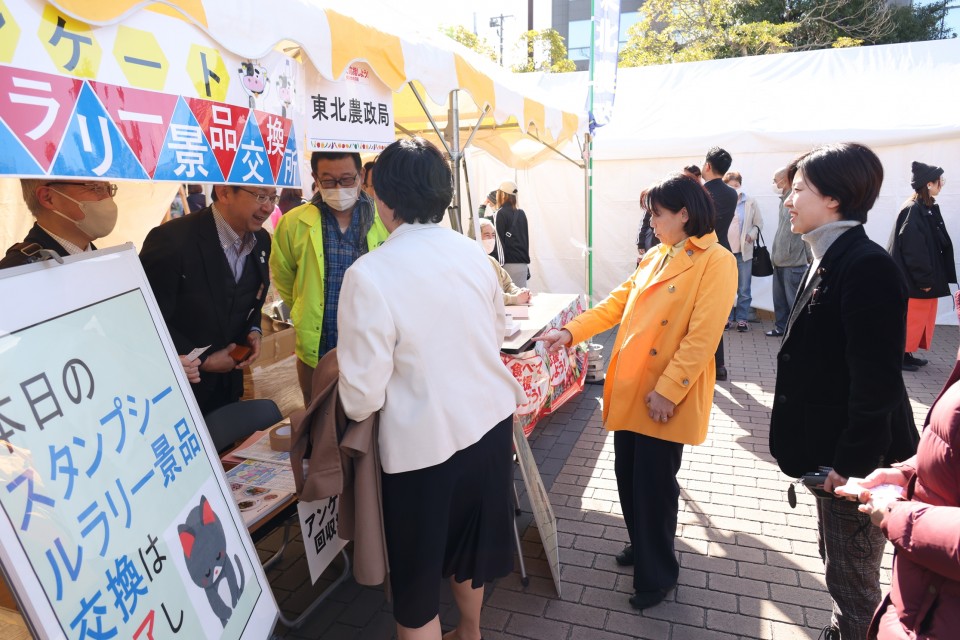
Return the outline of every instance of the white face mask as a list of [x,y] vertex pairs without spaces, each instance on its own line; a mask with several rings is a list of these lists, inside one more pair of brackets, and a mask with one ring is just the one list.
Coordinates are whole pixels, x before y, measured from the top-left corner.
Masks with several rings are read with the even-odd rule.
[[323,200],[329,207],[338,211],[349,211],[357,201],[359,197],[360,186],[359,184],[352,187],[344,187],[328,189],[322,187],[319,189]]
[[489,254],[493,252],[496,246],[496,238],[483,238],[482,241],[482,245],[486,253]]
[[117,206],[112,197],[94,201],[79,201],[51,187],[53,191],[77,204],[79,208],[84,215],[84,219],[77,221],[57,210],[51,211],[75,224],[79,230],[94,239],[102,238],[110,234],[115,227],[118,216]]
[[779,196],[783,196],[784,190],[782,189],[774,182],[772,186],[772,189],[775,194]]

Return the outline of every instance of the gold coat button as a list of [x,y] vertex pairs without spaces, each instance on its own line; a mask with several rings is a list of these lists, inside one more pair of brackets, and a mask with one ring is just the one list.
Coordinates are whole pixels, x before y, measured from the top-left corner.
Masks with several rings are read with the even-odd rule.
[[676,287],[673,285],[669,285],[668,288],[668,292],[673,293],[676,291]]
[[685,377],[682,381],[682,383],[684,386],[688,386],[689,384],[689,380],[686,378]]

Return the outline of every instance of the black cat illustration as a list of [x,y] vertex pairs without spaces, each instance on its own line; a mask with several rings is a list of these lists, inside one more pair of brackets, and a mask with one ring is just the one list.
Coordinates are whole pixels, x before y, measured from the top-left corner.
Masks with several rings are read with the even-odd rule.
[[[201,496],[200,504],[189,512],[185,523],[178,526],[179,536],[184,553],[185,562],[193,582],[205,591],[208,600],[213,611],[225,627],[244,588],[244,572],[238,556],[234,555],[234,562],[227,556],[224,530],[219,519],[211,507],[205,496]],[[218,591],[222,580],[227,580],[231,599],[230,605],[224,602]],[[239,586],[233,564],[240,575]]]

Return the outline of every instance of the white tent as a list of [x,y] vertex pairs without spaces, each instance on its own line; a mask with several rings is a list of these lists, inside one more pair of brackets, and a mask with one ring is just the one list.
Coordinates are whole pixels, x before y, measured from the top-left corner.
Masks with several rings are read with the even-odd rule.
[[[567,113],[540,99],[538,89],[439,33],[418,30],[414,18],[380,0],[361,3],[345,0],[279,0],[271,4],[250,0],[167,0],[155,3],[108,0],[93,2],[78,0],[9,0],[3,15],[5,39],[0,44],[0,76],[5,68],[148,89],[157,93],[197,99],[203,86],[188,71],[206,68],[206,54],[213,61],[229,54],[242,60],[256,60],[278,52],[300,60],[310,75],[329,81],[342,81],[350,64],[362,60],[393,93],[394,121],[400,131],[432,132],[430,117],[442,128],[454,120],[462,144],[468,140],[512,166],[528,166],[550,151],[543,145],[566,144],[581,126],[582,107]],[[128,241],[138,243],[162,218],[179,185],[174,181],[146,180],[109,174],[119,181],[128,178],[116,199],[122,215],[117,227],[99,246]],[[0,250],[20,240],[34,222],[21,199],[18,181],[0,177],[0,206],[6,214],[0,221]],[[239,80],[229,82],[232,72],[222,64],[224,94],[218,102],[246,105]],[[134,81],[127,74],[131,58],[160,69],[147,86],[136,83],[145,77],[139,67]],[[302,92],[293,99],[292,108],[305,116],[296,125],[301,139],[310,113],[309,96]],[[60,21],[81,36],[50,38]],[[0,175],[34,176],[38,170],[4,168],[0,162]],[[7,126],[14,130],[11,114],[0,111],[0,140]],[[50,98],[17,98],[37,107]],[[457,112],[447,114],[451,93],[456,95]],[[303,171],[309,154],[304,150],[300,156]],[[52,140],[49,147],[56,149],[59,140]]]
[[[801,152],[824,142],[859,141],[872,147],[883,161],[886,175],[879,200],[870,215],[866,232],[886,247],[897,212],[910,193],[910,163],[914,160],[945,167],[947,183],[939,199],[951,236],[960,244],[960,55],[960,41],[945,41],[827,50],[620,70],[613,120],[597,131],[594,149],[594,299],[601,299],[630,273],[635,262],[635,240],[640,219],[638,196],[644,186],[688,164],[702,164],[706,150],[715,145],[726,148],[734,158],[732,169],[744,174],[744,190],[757,199],[764,216],[766,241],[773,242],[779,200],[772,187],[772,173]],[[531,221],[533,287],[553,291],[583,291],[583,170],[558,157],[532,171],[517,174],[521,205]],[[539,82],[563,107],[584,103],[587,79],[583,73],[544,75]],[[468,159],[473,176],[474,200],[510,172],[486,154],[474,153]],[[770,277],[753,280],[754,307],[772,309]],[[957,323],[950,302],[942,301],[938,322]],[[579,156],[577,147],[567,147],[568,154]]]

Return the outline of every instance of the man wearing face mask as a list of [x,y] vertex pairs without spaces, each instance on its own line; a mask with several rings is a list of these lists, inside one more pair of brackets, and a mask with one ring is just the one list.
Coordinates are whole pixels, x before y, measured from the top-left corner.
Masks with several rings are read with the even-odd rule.
[[274,232],[270,265],[276,290],[290,309],[296,335],[297,372],[305,406],[309,406],[313,371],[319,359],[337,345],[337,312],[340,290],[345,272],[358,258],[382,244],[389,234],[377,214],[373,199],[361,189],[362,164],[359,153],[332,153],[314,152],[311,157],[312,175],[317,185],[317,192],[309,203],[291,210],[281,218]]
[[[268,262],[271,249],[270,235],[261,227],[273,211],[278,198],[275,187],[217,185],[214,190],[213,204],[192,214],[172,220],[151,230],[143,242],[140,259],[163,317],[185,369],[201,413],[205,415],[227,404],[238,401],[243,393],[242,369],[258,359],[261,343],[261,311],[269,284]],[[184,358],[196,349],[208,347],[193,363],[199,369],[192,372]]]
[[53,251],[63,257],[97,249],[92,242],[111,233],[117,221],[117,206],[112,197],[117,193],[117,185],[105,182],[21,179],[21,187],[25,203],[37,220],[22,243],[18,243],[9,248],[0,263],[0,268],[17,266],[44,259],[37,251],[43,249]]

